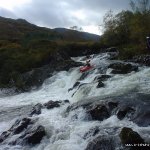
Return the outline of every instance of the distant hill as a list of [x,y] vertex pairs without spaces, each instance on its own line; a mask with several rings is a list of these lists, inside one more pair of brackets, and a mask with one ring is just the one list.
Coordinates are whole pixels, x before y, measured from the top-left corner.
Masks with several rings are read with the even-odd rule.
[[84,32],[74,31],[76,30],[71,30],[63,28],[59,28],[53,29],[43,27],[39,27],[35,25],[30,23],[23,19],[12,19],[8,18],[0,17],[0,40],[4,40],[17,39],[30,38],[34,37],[35,38],[42,38],[50,40],[56,40],[75,41],[98,41],[100,37],[100,36],[97,35]]
[[63,28],[55,28],[54,31],[55,31],[60,34],[61,34],[61,36],[65,37],[63,38],[69,40],[70,36],[72,40],[73,38],[74,40],[78,38],[78,39],[82,40],[91,41],[99,41],[100,40],[100,36],[98,35],[85,32],[82,32],[74,30]]

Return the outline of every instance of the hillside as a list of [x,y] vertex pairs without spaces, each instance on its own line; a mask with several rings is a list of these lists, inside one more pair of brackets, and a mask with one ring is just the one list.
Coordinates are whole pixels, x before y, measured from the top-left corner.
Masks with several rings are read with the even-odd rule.
[[30,37],[31,38],[43,38],[51,40],[56,40],[75,41],[98,41],[100,36],[84,32],[82,32],[61,28],[51,29],[43,27],[39,27],[26,21],[27,20],[19,19],[16,20],[8,18],[0,17],[0,40],[8,40],[13,39],[18,40],[25,39]]
[[[43,27],[39,27],[26,21],[22,19],[17,19],[17,20],[6,18],[0,17],[0,88],[17,86],[17,87],[22,89],[26,83],[21,76],[25,73],[37,68],[47,65],[50,66],[47,68],[54,68],[50,72],[56,70],[60,70],[65,69],[67,65],[72,64],[70,56],[76,56],[91,53],[93,53],[92,49],[99,49],[99,45],[94,42],[98,40],[99,36],[83,32],[81,32],[65,29],[50,29]],[[42,81],[47,77],[45,74],[41,81]],[[34,80],[29,79],[28,83],[30,83]],[[32,78],[34,77],[32,74]]]
[[77,39],[81,41],[83,40],[86,41],[95,41],[96,42],[100,40],[100,36],[98,35],[93,34],[85,32],[81,32],[74,30],[72,30],[64,28],[56,28],[53,30],[60,34],[63,38],[63,39],[68,40],[72,40],[76,41]]

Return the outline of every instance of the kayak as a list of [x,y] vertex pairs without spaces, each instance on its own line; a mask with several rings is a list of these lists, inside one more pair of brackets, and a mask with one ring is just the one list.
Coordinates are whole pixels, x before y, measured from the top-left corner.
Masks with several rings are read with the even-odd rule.
[[93,66],[84,66],[80,68],[80,72],[84,72],[89,70],[93,68]]

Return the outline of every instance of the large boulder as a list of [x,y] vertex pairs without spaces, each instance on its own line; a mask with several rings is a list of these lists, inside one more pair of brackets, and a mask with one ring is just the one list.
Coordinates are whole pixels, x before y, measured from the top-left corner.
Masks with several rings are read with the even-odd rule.
[[0,136],[0,144],[2,142],[11,135],[11,136],[17,134],[21,133],[22,131],[26,129],[31,122],[31,119],[29,118],[22,118],[24,119],[16,120],[16,121],[8,131],[4,131]]
[[143,144],[145,143],[143,138],[136,132],[134,131],[130,128],[124,127],[121,131],[119,135],[120,136],[121,142],[123,145],[124,146],[126,147],[126,144],[136,145],[134,146],[129,146],[127,147],[131,149],[129,150],[141,150],[145,149],[143,150],[148,150],[148,147],[139,147],[138,144]]
[[118,119],[122,120],[123,119],[125,118],[123,117],[129,117],[135,113],[135,110],[134,109],[130,107],[125,107],[127,108],[120,109],[117,114]]
[[40,142],[42,139],[46,134],[45,130],[43,126],[38,126],[38,127],[31,129],[33,128],[30,129],[26,132],[24,132],[26,133],[19,138],[23,138],[23,140],[25,143],[32,144],[36,144],[40,143]]
[[90,115],[92,119],[93,120],[97,120],[101,121],[110,117],[110,114],[106,106],[102,105],[96,105],[98,106],[91,108],[93,109],[88,110],[87,113],[90,114]]
[[111,73],[116,74],[125,74],[129,73],[133,71],[138,71],[138,66],[133,65],[128,63],[129,64],[121,63],[112,63],[114,64],[110,64],[108,67],[108,68],[112,68],[113,69]]
[[41,114],[41,110],[43,107],[43,105],[39,103],[34,106],[33,107],[29,115],[30,116],[37,115]]

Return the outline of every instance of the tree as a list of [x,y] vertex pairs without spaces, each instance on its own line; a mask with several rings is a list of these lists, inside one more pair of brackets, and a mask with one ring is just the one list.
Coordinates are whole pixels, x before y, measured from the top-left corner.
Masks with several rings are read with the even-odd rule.
[[138,12],[142,13],[149,12],[150,10],[150,0],[136,0],[136,2],[133,0],[130,1],[130,5],[131,7],[133,12]]
[[83,31],[83,28],[81,27],[75,26],[70,27],[71,30],[81,31]]

